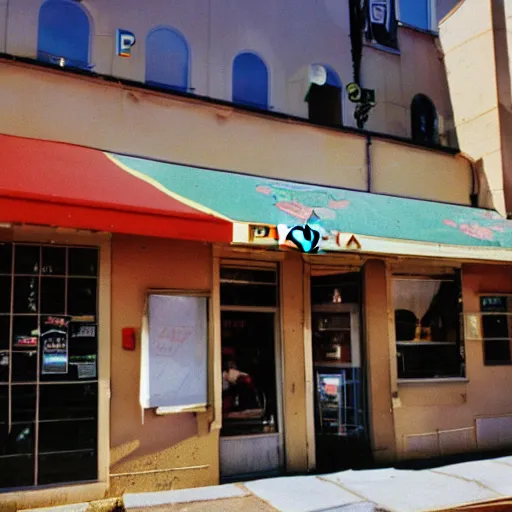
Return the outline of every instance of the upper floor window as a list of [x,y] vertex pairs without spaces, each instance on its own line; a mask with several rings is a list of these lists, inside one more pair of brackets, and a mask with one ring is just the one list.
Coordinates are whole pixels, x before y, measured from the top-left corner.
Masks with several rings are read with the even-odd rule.
[[308,114],[309,120],[315,123],[334,126],[342,124],[342,117],[341,94],[342,86],[341,81],[338,75],[334,70],[327,66],[315,64],[310,69],[317,70],[317,74],[323,75],[321,79],[311,84],[306,100],[308,103]]
[[174,89],[182,91],[187,91],[189,87],[189,47],[184,37],[174,29],[166,28],[156,28],[149,33],[146,40],[146,73],[145,78],[147,84],[162,87]]
[[235,103],[243,104],[264,109],[268,109],[269,83],[268,70],[266,65],[260,57],[253,53],[249,52],[245,52],[237,55],[233,62],[232,81],[232,101]]
[[399,6],[400,8],[400,13],[399,17],[400,21],[408,25],[426,30],[433,30],[436,28],[432,26],[432,0],[400,0]]
[[89,63],[90,53],[91,26],[88,14],[82,6],[75,1],[67,0],[46,0],[42,5],[39,12],[38,45],[38,59],[58,65],[87,69],[91,67]]
[[413,141],[435,144],[439,143],[438,136],[438,121],[436,109],[432,101],[426,96],[422,94],[418,94],[413,99],[411,106],[411,132]]
[[395,49],[398,49],[397,28],[395,6],[395,0],[368,0],[367,4],[366,23],[365,31],[367,40],[373,43]]

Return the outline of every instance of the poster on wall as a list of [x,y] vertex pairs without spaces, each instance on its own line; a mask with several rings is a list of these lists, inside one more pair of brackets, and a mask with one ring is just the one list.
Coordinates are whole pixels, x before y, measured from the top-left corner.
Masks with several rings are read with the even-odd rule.
[[66,374],[68,371],[69,347],[68,338],[68,330],[70,317],[66,316],[45,316],[41,318],[41,333],[42,365],[41,372],[43,375],[52,374]]
[[71,372],[79,379],[93,379],[97,378],[97,324],[93,322],[71,322],[69,329],[70,346],[69,365],[75,369]]

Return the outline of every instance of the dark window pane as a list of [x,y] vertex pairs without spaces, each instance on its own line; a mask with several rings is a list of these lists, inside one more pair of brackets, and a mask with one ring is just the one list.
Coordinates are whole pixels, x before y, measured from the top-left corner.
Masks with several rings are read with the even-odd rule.
[[97,315],[97,310],[96,306],[97,302],[97,283],[96,279],[86,278],[82,279],[78,278],[70,278],[68,281],[68,314],[73,316],[88,315]]
[[398,378],[428,378],[451,377],[463,377],[463,363],[457,344],[435,345],[424,345],[407,345],[397,346],[397,356]]
[[35,421],[36,403],[36,386],[28,385],[13,385],[11,388],[11,396],[12,404],[11,408],[12,412],[12,422],[30,422]]
[[277,286],[261,285],[247,285],[227,284],[221,283],[220,287],[221,301],[222,305],[253,306],[277,306]]
[[40,420],[64,419],[97,418],[97,383],[87,383],[89,384],[49,385],[40,385]]
[[0,276],[0,313],[11,313],[11,285],[12,281],[10,276]]
[[34,485],[34,455],[23,455],[2,457],[0,454],[0,466],[2,469],[0,472],[0,488],[8,489],[18,487],[26,487]]
[[72,276],[98,276],[98,249],[69,248],[69,268],[68,273]]
[[0,426],[8,423],[9,403],[9,389],[8,385],[4,384],[5,385],[0,385]]
[[481,312],[512,312],[512,297],[502,296],[483,296],[480,298]]
[[96,449],[97,427],[97,423],[95,419],[94,420],[72,421],[57,421],[41,422],[39,426],[39,453],[67,451],[69,450]]
[[508,338],[509,336],[508,321],[509,317],[505,315],[483,315],[482,320],[484,338]]
[[31,245],[16,245],[15,250],[15,274],[38,274],[40,269],[40,247]]
[[[0,426],[0,456],[5,455],[20,454],[31,455],[34,451],[35,428],[34,423],[25,423],[21,424],[13,424],[9,433],[8,425]],[[2,467],[2,463],[0,461],[0,467]]]
[[34,350],[37,348],[38,338],[38,316],[13,316],[13,350],[21,350],[25,349],[30,350]]
[[12,274],[12,244],[8,243],[0,243],[0,274]]
[[41,301],[40,305],[42,314],[65,314],[65,278],[41,278]]
[[0,351],[0,382],[8,382],[9,380],[9,351],[5,350],[7,351]]
[[511,362],[510,340],[484,340],[484,360],[486,364],[498,363],[505,363],[507,364]]
[[0,315],[0,350],[9,349],[10,343],[10,316],[6,315]]
[[15,277],[14,286],[14,302],[13,313],[37,313],[38,309],[38,278],[32,277]]
[[65,275],[66,271],[66,249],[62,247],[42,247],[42,274],[53,275]]
[[97,479],[97,456],[95,451],[83,451],[85,452],[39,455],[39,473],[38,484],[42,485],[46,484],[93,480]]
[[37,377],[37,351],[26,351],[24,352],[13,352],[11,356],[12,358],[12,380],[15,382],[35,382]]
[[220,271],[220,277],[221,281],[228,281],[232,282],[235,281],[239,283],[259,283],[276,284],[277,280],[277,275],[275,271],[271,270],[248,269],[242,268],[222,267]]

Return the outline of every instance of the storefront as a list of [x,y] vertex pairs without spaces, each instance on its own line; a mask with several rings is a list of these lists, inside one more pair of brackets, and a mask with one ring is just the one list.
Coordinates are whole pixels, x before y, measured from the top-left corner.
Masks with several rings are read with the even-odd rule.
[[[2,435],[0,449],[2,499],[8,503],[52,504],[117,495],[132,491],[191,487],[283,473],[326,472],[413,457],[476,449],[498,436],[512,411],[505,399],[481,390],[512,383],[509,373],[512,311],[511,225],[495,214],[471,208],[367,194],[185,167],[51,143],[8,137],[2,142],[10,153],[7,168],[27,175],[4,185],[0,199],[0,278],[4,295],[0,299],[0,398]],[[318,231],[319,254],[302,252],[285,237],[295,225]],[[42,161],[50,178],[41,185]],[[85,176],[79,188],[76,176]]]

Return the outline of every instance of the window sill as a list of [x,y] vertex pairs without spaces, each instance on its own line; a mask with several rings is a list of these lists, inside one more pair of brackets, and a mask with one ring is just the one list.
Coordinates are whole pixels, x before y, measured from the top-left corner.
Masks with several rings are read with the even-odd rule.
[[378,43],[369,41],[367,41],[363,43],[363,47],[364,46],[388,53],[400,56],[401,54],[400,50],[382,45]]
[[398,379],[397,382],[400,385],[421,385],[458,383],[465,383],[469,382],[469,379],[464,377],[455,377],[451,378],[432,378],[410,379]]

